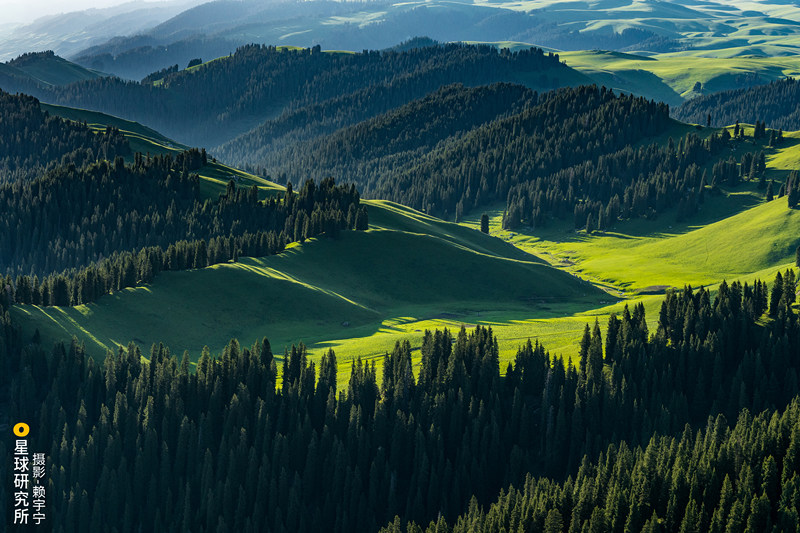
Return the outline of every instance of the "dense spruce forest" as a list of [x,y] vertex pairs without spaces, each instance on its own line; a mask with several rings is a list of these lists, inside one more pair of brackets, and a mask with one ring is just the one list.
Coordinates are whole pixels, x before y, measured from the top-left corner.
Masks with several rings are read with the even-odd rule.
[[14,95],[0,90],[0,184],[27,179],[42,173],[47,167],[65,158],[71,162],[93,160],[97,158],[112,160],[116,157],[129,155],[131,151],[128,142],[119,131],[110,127],[102,134],[98,135],[86,126],[50,115],[47,111],[42,110],[37,99],[22,94]]
[[98,135],[85,126],[48,115],[33,97],[0,93],[0,147],[4,149],[6,170],[0,170],[0,271],[14,277],[14,302],[41,305],[74,305],[89,302],[104,294],[151,281],[160,271],[198,268],[235,259],[241,255],[262,256],[280,252],[287,243],[324,234],[335,238],[342,229],[367,229],[368,216],[353,185],[336,185],[332,177],[316,183],[308,179],[296,194],[290,183],[283,198],[273,196],[261,202],[257,187],[241,188],[232,179],[218,199],[202,198],[197,171],[209,162],[205,149],[192,149],[176,154],[151,157],[136,153],[130,166],[120,156],[131,152],[127,139],[112,127]]
[[[47,351],[36,339],[23,339],[4,313],[3,348],[14,419],[33,421],[34,445],[49,451],[48,489],[56,531],[116,530],[199,531],[369,531],[389,524],[397,532],[410,520],[420,525],[439,520],[436,531],[449,531],[443,521],[461,524],[470,519],[475,530],[498,531],[503,521],[540,530],[546,520],[578,532],[591,525],[598,531],[638,531],[647,524],[669,531],[702,531],[711,522],[741,531],[766,531],[764,524],[797,527],[796,405],[800,324],[794,311],[795,281],[791,270],[771,284],[722,283],[715,297],[706,289],[671,291],[662,305],[655,334],[649,335],[642,305],[610,318],[604,339],[597,324],[584,332],[579,367],[550,354],[538,343],[522,345],[513,364],[500,373],[497,342],[490,329],[425,332],[419,373],[412,373],[410,344],[401,341],[386,355],[380,380],[372,363],[353,362],[346,391],[336,392],[338,364],[332,349],[315,366],[301,344],[283,355],[282,384],[277,388],[277,363],[267,338],[247,348],[232,340],[218,358],[204,352],[192,373],[187,353],[179,357],[160,344],[143,355],[134,343],[97,364],[76,342]],[[787,415],[753,417],[739,412],[782,409],[791,404]],[[710,419],[708,432],[693,432],[686,424],[701,426]],[[747,427],[759,433],[742,441],[736,439]],[[726,423],[739,417],[739,427],[729,430]],[[481,512],[500,493],[501,503]]]
[[745,123],[754,124],[758,121],[764,121],[769,128],[793,131],[800,129],[800,111],[796,104],[800,97],[800,84],[792,77],[753,87],[720,92],[691,99],[671,111],[673,117],[681,121],[705,124],[710,120],[711,125],[720,127],[730,125],[740,121]]
[[[295,50],[257,45],[242,46],[233,53],[190,70],[168,73],[157,82],[150,77],[143,83],[107,78],[77,82],[66,86],[38,90],[34,94],[47,102],[101,111],[141,122],[189,145],[213,146],[228,140],[268,118],[274,118],[284,112],[290,115],[299,107],[323,104],[330,114],[343,104],[351,105],[352,120],[361,120],[426,94],[445,84],[460,82],[474,85],[499,81],[526,81],[549,88],[558,86],[575,73],[560,62],[558,56],[533,49],[510,53],[487,46],[452,45],[395,52],[323,53],[319,47]],[[387,92],[387,102],[371,98],[373,91]],[[343,102],[341,96],[358,93]]]
[[[655,144],[634,147],[628,146],[621,150],[556,172],[548,176],[516,184],[508,192],[504,227],[510,229],[525,225],[535,228],[546,225],[550,218],[567,218],[572,214],[576,229],[584,228],[589,233],[596,229],[602,231],[613,225],[617,220],[642,217],[651,218],[667,209],[677,208],[677,218],[681,220],[696,212],[704,200],[708,184],[715,193],[720,186],[734,187],[744,180],[755,181],[762,187],[767,186],[765,179],[766,162],[764,152],[745,152],[738,160],[731,155],[726,158],[720,158],[732,137],[723,131],[702,140],[690,133],[675,144],[671,138],[666,146]],[[710,173],[701,169],[713,160]]]
[[160,271],[196,268],[236,259],[239,255],[262,256],[280,252],[287,243],[323,234],[335,238],[342,229],[366,229],[369,218],[354,186],[336,185],[331,177],[318,184],[308,179],[297,195],[289,185],[284,197],[259,200],[257,187],[237,188],[233,180],[217,201],[200,198],[198,176],[189,172],[202,164],[206,153],[194,149],[177,155],[146,158],[137,153],[134,165],[127,165],[118,157],[113,164],[103,161],[77,168],[74,164],[58,168],[31,182],[10,184],[0,187],[0,200],[5,219],[0,227],[0,268],[15,275],[15,302],[42,305],[73,305],[95,300],[100,295],[150,281]]
[[[559,85],[556,76],[569,73],[556,56],[535,49],[513,53],[483,46],[450,45],[395,51],[347,54],[250,46],[186,72],[170,67],[137,83],[110,78],[39,90],[60,102],[89,106],[204,136],[231,137],[218,125],[282,113],[218,151],[288,182],[285,193],[240,186],[232,179],[215,199],[201,193],[199,172],[211,156],[197,147],[172,155],[133,154],[125,137],[113,127],[101,132],[47,115],[34,97],[0,93],[0,423],[26,420],[31,426],[30,448],[47,454],[47,522],[55,533],[98,531],[252,532],[381,531],[385,533],[651,531],[775,532],[800,530],[800,327],[795,270],[780,271],[774,279],[667,290],[652,328],[641,301],[584,328],[575,362],[533,339],[521,340],[512,362],[501,364],[499,342],[491,327],[425,330],[418,351],[409,340],[398,341],[380,360],[345,360],[329,347],[319,360],[301,343],[275,354],[267,336],[247,347],[232,339],[219,354],[205,348],[197,361],[160,343],[145,348],[132,342],[96,360],[77,339],[57,342],[23,326],[25,306],[70,306],[90,303],[122,289],[152,282],[157,274],[281,253],[288,244],[370,227],[362,195],[388,199],[452,220],[492,203],[505,202],[504,228],[541,227],[553,219],[570,220],[590,233],[625,218],[652,217],[672,208],[683,218],[694,212],[707,195],[750,179],[794,209],[800,202],[800,176],[792,172],[780,188],[766,178],[766,156],[756,148],[732,155],[745,129],[665,140],[673,122],[665,105],[590,85],[541,93],[514,83],[476,84],[535,77],[543,87]],[[13,484],[0,482],[0,523],[10,523]],[[759,121],[754,136],[780,143],[780,134]],[[4,465],[13,464],[10,439],[0,443]],[[464,291],[490,291],[489,279]],[[489,216],[480,225],[489,234]]]
[[[489,121],[510,110],[512,104],[531,97],[519,87],[494,88],[478,87],[474,93],[464,89],[462,84],[447,85],[429,94],[412,85],[416,83],[413,78],[402,78],[391,83],[371,87],[324,101],[295,108],[214,149],[214,153],[226,161],[286,180],[286,172],[297,174],[296,165],[279,164],[300,153],[324,149],[328,169],[340,164],[343,157],[350,156],[364,158],[366,153],[351,153],[351,149],[361,149],[373,156],[390,154],[392,150],[405,151],[408,141],[430,146],[448,132],[447,126],[456,127],[451,133]],[[316,165],[306,165],[304,159],[299,162],[309,171],[318,174],[321,168]],[[342,152],[330,149],[338,142],[343,144]],[[415,127],[424,131],[425,135],[413,131]],[[391,134],[401,135],[401,139],[392,139]],[[382,131],[389,122],[390,131]],[[478,112],[478,116],[470,116],[469,112]],[[393,140],[389,147],[381,144]],[[327,134],[333,134],[328,138],[322,138]],[[428,123],[423,117],[436,124]]]
[[732,430],[722,415],[710,419],[704,429],[693,431],[688,425],[680,437],[653,436],[646,446],[632,449],[624,443],[610,446],[594,462],[584,461],[575,476],[562,483],[543,478],[528,477],[519,488],[510,487],[485,511],[472,499],[468,510],[449,526],[443,517],[425,528],[410,523],[405,529],[400,520],[383,529],[381,533],[408,533],[535,531],[554,533],[565,531],[638,531],[646,533],[669,531],[718,533],[738,531],[747,533],[796,531],[798,527],[800,428],[800,398],[795,397],[783,413],[770,410],[754,415],[747,410],[741,412]]
[[666,147],[656,145],[631,148],[635,143],[665,131],[671,124],[666,106],[595,87],[566,88],[542,94],[508,83],[483,87],[449,86],[390,112],[316,140],[291,146],[264,158],[265,173],[286,169],[288,180],[304,174],[317,177],[342,175],[354,180],[366,196],[389,199],[455,221],[473,209],[502,200],[507,202],[509,228],[525,223],[536,226],[553,217],[568,218],[580,214],[582,228],[591,212],[598,218],[601,208],[611,219],[644,216],[681,204],[697,206],[703,175],[698,169],[726,145],[719,137],[703,142],[692,136]]

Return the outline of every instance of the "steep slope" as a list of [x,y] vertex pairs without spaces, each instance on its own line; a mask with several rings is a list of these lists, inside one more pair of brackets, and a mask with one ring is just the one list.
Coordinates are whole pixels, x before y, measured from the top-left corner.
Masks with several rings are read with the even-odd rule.
[[97,136],[88,126],[50,115],[35,98],[22,94],[12,95],[0,89],[0,184],[37,176],[45,169],[59,162],[65,157],[76,162],[100,156],[113,160],[116,156],[131,155],[131,150],[128,142],[117,130],[104,128]]
[[[124,136],[130,146],[130,151],[126,153],[126,162],[133,162],[135,153],[155,155],[169,155],[174,156],[189,148],[142,124],[99,112],[49,104],[40,104],[44,111],[67,120],[86,124],[97,133],[105,131],[107,127],[115,128]],[[233,180],[240,186],[256,185],[261,192],[261,198],[284,191],[284,188],[263,178],[220,163],[212,158],[208,163],[196,170],[201,180],[201,192],[205,197],[214,198],[219,194],[224,192],[229,181]]]

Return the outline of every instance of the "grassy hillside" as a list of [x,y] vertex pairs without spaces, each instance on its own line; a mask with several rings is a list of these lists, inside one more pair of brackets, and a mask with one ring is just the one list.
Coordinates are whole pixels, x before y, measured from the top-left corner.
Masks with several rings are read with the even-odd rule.
[[128,139],[134,152],[151,153],[152,155],[176,152],[189,148],[164,136],[158,132],[137,122],[128,120],[100,112],[57,105],[42,103],[40,107],[50,113],[72,121],[85,122],[94,129],[105,129],[107,125],[120,129]]
[[[770,202],[764,201],[764,192],[751,182],[745,182],[730,190],[721,189],[719,195],[707,194],[699,212],[680,222],[673,211],[653,219],[617,222],[610,230],[589,235],[566,224],[556,224],[537,230],[506,231],[501,228],[502,206],[489,210],[491,233],[522,249],[538,255],[552,264],[605,288],[615,294],[629,297],[641,294],[662,293],[668,287],[682,288],[684,284],[712,286],[724,279],[746,279],[761,275],[763,279],[771,281],[777,268],[793,264],[797,247],[800,243],[800,211],[788,209],[785,198],[777,198],[777,190],[788,171],[800,167],[800,132],[785,133],[785,142],[777,148],[767,148],[750,140],[736,146],[731,155],[738,158],[744,150],[766,149],[767,177],[776,180],[776,198]],[[468,227],[478,227],[480,214],[472,214],[465,223]],[[743,124],[747,135],[752,136],[752,126]]]
[[88,69],[55,55],[51,51],[38,53],[26,54],[6,63],[18,69],[44,85],[65,85],[78,81],[95,79],[104,75],[94,70]]
[[[340,241],[316,239],[295,245],[276,257],[251,258],[195,271],[162,273],[152,285],[122,291],[89,305],[72,308],[17,307],[14,312],[25,320],[30,335],[35,327],[47,338],[79,337],[95,356],[131,340],[146,346],[161,340],[177,351],[188,350],[194,358],[206,344],[215,352],[234,336],[246,344],[267,335],[277,354],[290,344],[305,341],[313,358],[329,347],[335,348],[343,368],[340,378],[346,380],[350,362],[356,356],[378,359],[400,339],[409,339],[418,348],[426,328],[490,325],[500,340],[502,361],[508,361],[527,338],[538,338],[553,352],[575,357],[583,328],[598,319],[603,327],[609,314],[621,312],[625,304],[643,303],[653,332],[664,290],[690,284],[714,286],[724,279],[772,279],[776,269],[791,266],[800,231],[800,214],[787,209],[784,198],[765,203],[755,184],[745,183],[716,197],[709,195],[700,212],[680,223],[670,211],[654,220],[619,222],[606,233],[589,235],[563,227],[510,232],[500,229],[501,208],[491,209],[491,237],[477,231],[479,211],[462,224],[453,224],[388,201],[369,201],[370,232],[347,232]],[[797,134],[787,133],[785,145],[768,153],[769,176],[780,179],[800,158]],[[223,188],[229,168],[209,165],[217,174],[218,186]],[[749,142],[736,144],[738,151],[762,148]],[[695,129],[677,123],[672,132],[676,135]]]
[[[316,239],[291,247],[281,255],[264,258],[243,258],[238,262],[185,272],[162,273],[152,285],[125,290],[88,305],[71,308],[18,307],[14,310],[32,332],[35,327],[47,338],[78,336],[95,356],[131,340],[147,346],[161,340],[180,352],[186,348],[196,358],[204,344],[217,351],[233,336],[248,344],[266,334],[278,352],[289,344],[304,341],[318,353],[333,339],[353,339],[340,356],[372,355],[392,345],[400,333],[440,324],[473,323],[475,318],[506,324],[497,329],[503,341],[527,338],[511,320],[559,317],[591,309],[612,298],[593,286],[556,269],[496,239],[457,225],[442,222],[385,202],[369,202],[374,228],[367,232],[346,232],[340,241]],[[383,337],[387,331],[396,334],[377,344],[368,340],[373,336]],[[506,350],[509,356],[517,344],[509,342]]]
[[[587,236],[582,232],[562,229],[539,232],[534,236],[521,233],[502,232],[511,242],[524,249],[540,254],[581,277],[616,288],[628,294],[643,292],[662,292],[665,288],[674,286],[680,288],[685,284],[712,285],[724,279],[732,279],[793,261],[796,247],[800,244],[800,213],[787,209],[785,198],[758,204],[737,214],[709,224],[699,225],[679,225],[668,215],[662,220],[639,222],[635,228],[621,222],[615,229],[600,235]],[[752,200],[748,198],[730,198],[729,202],[750,205]]]
[[101,77],[101,73],[88,69],[57,56],[50,52],[41,52],[39,53],[27,53],[13,60],[0,64],[0,88],[10,93],[23,92],[29,94],[38,94],[43,91],[56,86],[66,85],[78,81],[95,79]]
[[[800,59],[796,56],[763,57],[751,56],[721,57],[705,57],[686,52],[641,56],[602,51],[560,52],[560,56],[570,66],[600,83],[609,87],[661,100],[671,105],[678,105],[683,101],[694,96],[765,83],[788,76],[797,76],[800,72]],[[700,92],[692,92],[697,82],[701,84]]]

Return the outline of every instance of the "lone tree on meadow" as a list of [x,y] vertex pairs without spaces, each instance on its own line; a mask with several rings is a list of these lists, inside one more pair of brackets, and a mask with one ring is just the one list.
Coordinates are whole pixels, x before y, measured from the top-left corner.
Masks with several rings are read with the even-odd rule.
[[481,217],[480,222],[480,231],[486,234],[489,234],[489,219],[488,214],[484,213]]

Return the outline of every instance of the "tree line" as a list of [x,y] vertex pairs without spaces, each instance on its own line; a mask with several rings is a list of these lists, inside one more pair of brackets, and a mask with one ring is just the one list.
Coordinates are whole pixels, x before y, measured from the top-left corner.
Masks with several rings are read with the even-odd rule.
[[137,154],[133,164],[127,166],[123,160],[91,162],[79,168],[73,164],[57,167],[39,179],[0,186],[0,205],[4,214],[0,227],[0,266],[12,278],[13,301],[38,305],[74,305],[93,301],[101,295],[151,281],[160,271],[199,268],[237,258],[242,255],[269,255],[281,251],[288,242],[299,241],[323,234],[335,238],[342,229],[367,229],[368,216],[353,185],[336,185],[332,177],[317,184],[309,179],[296,194],[290,184],[284,196],[259,200],[258,187],[240,188],[232,180],[217,200],[200,197],[198,175],[191,172],[205,163],[206,151],[193,149],[172,157],[168,155],[151,157]]
[[[230,55],[202,65],[190,71],[164,72],[160,84],[133,82],[111,77],[82,81],[59,87],[37,89],[35,95],[49,102],[101,111],[145,123],[166,134],[189,144],[212,146],[231,139],[243,131],[236,121],[255,117],[270,118],[282,111],[324,102],[371,88],[391,87],[394,101],[404,103],[450,83],[457,82],[476,84],[502,80],[515,81],[538,71],[568,72],[568,68],[559,62],[558,56],[533,49],[514,52],[499,51],[493,47],[454,44],[401,51],[366,51],[354,54],[322,53],[318,48],[293,50],[253,44],[239,47]],[[363,110],[375,111],[381,107],[370,106]],[[368,94],[362,94],[357,100],[364,102]]]
[[[276,358],[266,338],[247,348],[232,340],[218,357],[204,350],[193,373],[187,352],[180,357],[161,344],[143,353],[134,343],[111,354],[101,364],[85,356],[81,344],[57,345],[48,355],[36,338],[24,342],[13,330],[5,339],[13,417],[32,421],[33,445],[49,450],[48,491],[52,523],[65,532],[90,530],[251,531],[375,530],[386,525],[426,524],[439,518],[455,524],[459,516],[506,497],[510,487],[548,486],[553,495],[534,516],[538,524],[555,508],[578,531],[590,522],[599,530],[639,530],[656,512],[658,526],[677,531],[689,518],[710,525],[722,498],[725,474],[738,481],[737,496],[723,505],[716,520],[726,523],[755,515],[753,528],[797,515],[790,482],[784,498],[780,450],[772,447],[751,464],[760,464],[772,454],[776,468],[741,470],[728,466],[715,478],[674,478],[689,465],[659,461],[659,475],[677,485],[667,485],[653,470],[643,473],[654,489],[631,494],[615,476],[597,478],[641,463],[637,447],[660,446],[658,434],[669,450],[690,445],[698,453],[704,441],[685,426],[701,427],[713,416],[719,443],[730,433],[724,420],[736,420],[742,410],[784,409],[798,394],[798,319],[794,311],[794,273],[784,273],[780,283],[722,284],[714,298],[708,289],[670,291],[662,305],[655,334],[650,335],[641,304],[610,318],[604,336],[598,324],[584,332],[578,365],[548,353],[541,344],[527,342],[501,375],[497,341],[490,328],[426,331],[417,372],[407,340],[385,355],[380,378],[373,362],[352,361],[346,390],[336,391],[341,364],[331,349],[316,363],[301,344]],[[591,488],[616,487],[605,499]],[[506,509],[494,506],[485,513],[503,517]],[[532,525],[532,509],[519,515]]]
[[[522,194],[516,190],[535,182],[534,198],[542,188],[551,196],[552,205],[534,200],[542,218],[562,208],[571,215],[574,205],[585,196],[578,190],[569,195],[568,185],[553,183],[559,180],[570,183],[569,177],[551,178],[554,174],[576,167],[590,173],[600,157],[619,152],[642,139],[663,132],[669,124],[668,110],[665,105],[595,87],[565,88],[542,95],[507,83],[478,88],[448,87],[403,107],[319,140],[290,147],[275,155],[266,168],[267,172],[290,161],[289,179],[296,174],[321,175],[346,175],[357,182],[364,195],[393,200],[442,217],[458,220],[472,209]],[[640,177],[640,172],[655,173],[659,168],[652,156],[645,162],[653,165],[628,178],[626,185]],[[596,188],[610,189],[612,177],[597,171],[593,179],[606,181]],[[529,219],[534,209],[526,209],[520,218]],[[417,136],[419,130],[430,132],[431,136]],[[509,203],[509,210],[515,207],[515,199]],[[626,161],[619,161],[617,165],[624,168]],[[625,152],[630,159],[636,151]],[[619,184],[619,196],[625,189]]]
[[788,78],[753,87],[718,92],[710,95],[699,96],[685,102],[673,110],[673,116],[681,121],[718,126],[726,126],[741,121],[754,124],[758,121],[762,121],[771,128],[792,131],[800,129],[800,112],[794,104],[800,97],[800,84],[793,78]]
[[95,158],[112,159],[118,156],[128,156],[132,151],[127,141],[117,128],[107,127],[104,133],[96,134],[85,124],[69,121],[51,115],[40,107],[38,99],[22,94],[10,94],[0,89],[0,184],[21,179],[27,179],[42,174],[46,168],[63,160],[91,160]]

